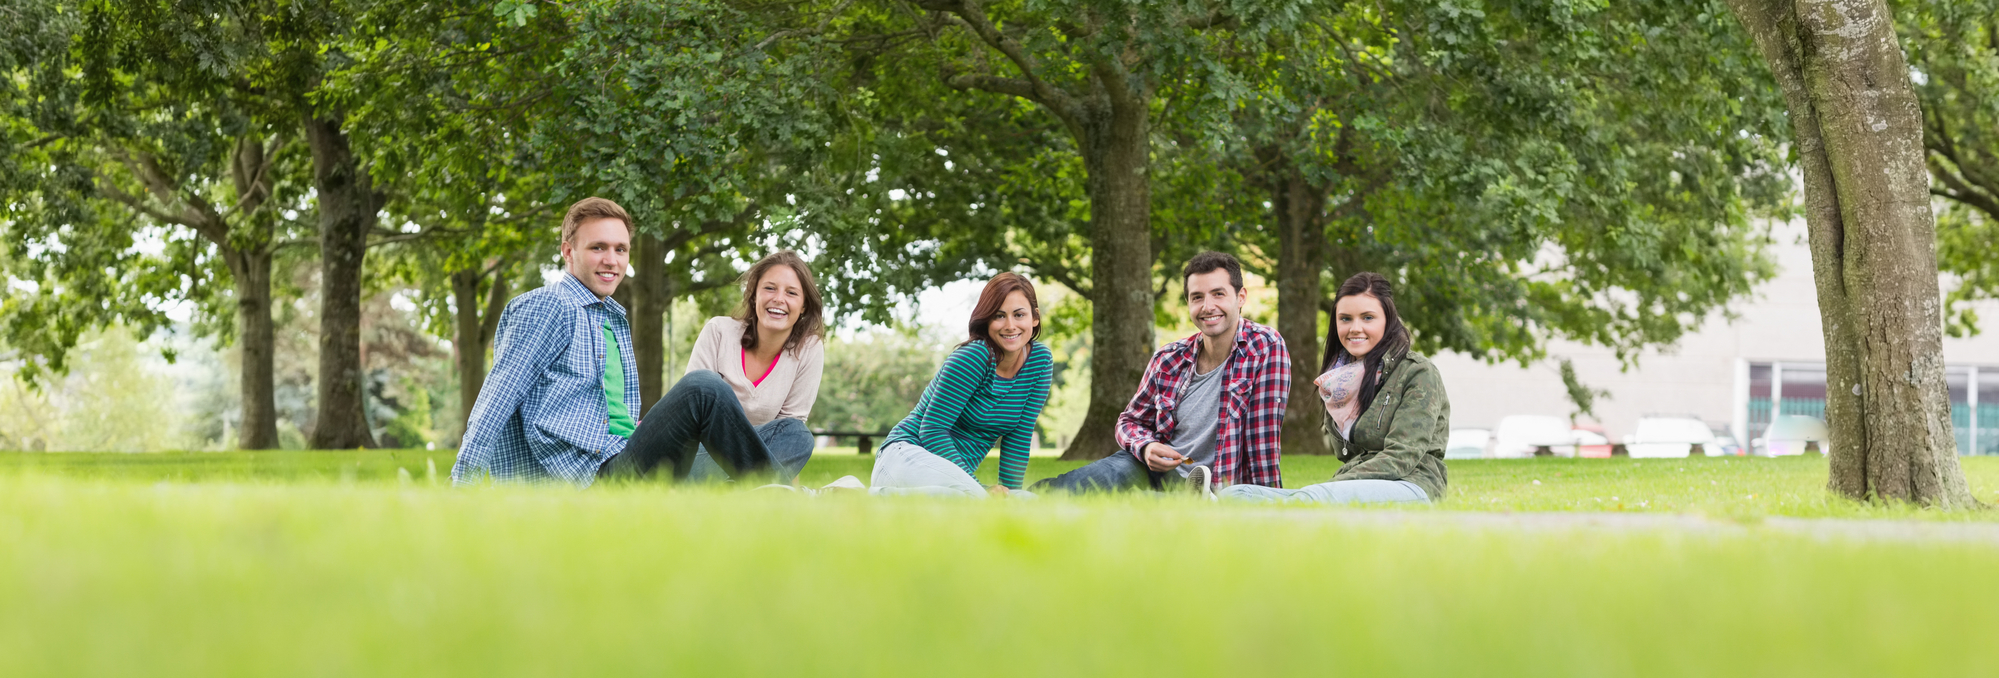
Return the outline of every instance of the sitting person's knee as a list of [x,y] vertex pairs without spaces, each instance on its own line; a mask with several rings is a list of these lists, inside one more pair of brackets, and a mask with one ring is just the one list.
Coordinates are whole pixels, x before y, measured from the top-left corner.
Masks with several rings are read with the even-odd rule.
[[726,382],[718,373],[710,370],[694,370],[685,374],[674,386],[674,390],[687,389],[696,389],[706,391],[730,391],[731,387]]
[[802,435],[808,437],[813,435],[803,420],[792,418],[780,418],[772,421],[770,425],[774,434],[782,436],[795,436]]

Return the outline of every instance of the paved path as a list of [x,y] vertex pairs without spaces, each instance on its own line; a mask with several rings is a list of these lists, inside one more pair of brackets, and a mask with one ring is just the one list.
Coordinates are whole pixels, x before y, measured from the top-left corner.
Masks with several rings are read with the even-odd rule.
[[1267,513],[1300,519],[1319,514],[1349,524],[1388,526],[1439,527],[1537,532],[1587,530],[1631,531],[1674,530],[1736,536],[1749,536],[1766,532],[1812,537],[1824,540],[1843,539],[1929,543],[1966,543],[1999,546],[1999,522],[1944,522],[1766,517],[1750,521],[1675,514],[1546,512],[1523,513],[1438,511],[1356,510],[1330,509],[1326,514],[1289,510]]

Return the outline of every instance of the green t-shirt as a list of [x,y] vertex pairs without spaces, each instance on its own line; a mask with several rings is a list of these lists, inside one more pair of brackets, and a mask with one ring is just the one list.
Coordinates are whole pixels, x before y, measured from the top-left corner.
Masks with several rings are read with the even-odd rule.
[[615,335],[610,325],[606,324],[603,328],[607,347],[603,386],[607,402],[608,420],[608,433],[628,439],[636,427],[624,400],[625,388],[625,376],[623,372],[622,361]]

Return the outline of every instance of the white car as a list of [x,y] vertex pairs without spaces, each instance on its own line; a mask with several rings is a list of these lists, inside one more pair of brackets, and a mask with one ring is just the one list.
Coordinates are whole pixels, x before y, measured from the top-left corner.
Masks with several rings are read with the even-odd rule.
[[1715,442],[1713,431],[1701,420],[1689,417],[1669,417],[1653,416],[1641,418],[1636,425],[1635,433],[1625,436],[1624,441],[1628,455],[1633,458],[1658,458],[1689,457],[1696,446],[1703,447],[1703,455]]
[[1485,457],[1492,433],[1487,429],[1465,428],[1450,430],[1445,452],[1445,459],[1472,459]]
[[1761,456],[1803,455],[1815,442],[1822,453],[1824,444],[1829,438],[1829,431],[1826,425],[1818,419],[1803,415],[1783,415],[1776,418],[1761,437],[1752,442],[1753,454]]
[[1514,415],[1502,418],[1493,433],[1495,439],[1492,450],[1492,456],[1500,458],[1513,458],[1532,457],[1543,447],[1556,456],[1575,456],[1576,444],[1569,421],[1560,417],[1540,415]]

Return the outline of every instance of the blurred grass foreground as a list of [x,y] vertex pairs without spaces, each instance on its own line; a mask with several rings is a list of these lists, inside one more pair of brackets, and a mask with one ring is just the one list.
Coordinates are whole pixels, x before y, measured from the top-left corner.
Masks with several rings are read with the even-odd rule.
[[[448,491],[448,451],[158,455],[0,454],[0,676],[711,675],[1656,675],[1660,676],[1993,675],[1999,672],[1998,546],[1989,514],[1864,507],[1824,498],[1822,459],[1556,460],[1454,462],[1451,500],[1430,510],[1221,507],[1181,497],[1046,498],[1038,502],[889,500],[640,484],[591,490],[512,488]],[[1778,529],[1777,522],[1907,528],[1911,539]],[[1913,519],[1969,520],[1973,538],[1927,540]],[[1536,522],[1574,512],[1643,512],[1666,522]],[[1286,459],[1287,482],[1295,486],[1331,475],[1331,459]],[[1965,459],[1977,495],[1994,502],[1999,465]],[[867,459],[815,460],[808,482],[867,470]],[[1033,476],[1044,477],[1073,465],[1036,459]]]

